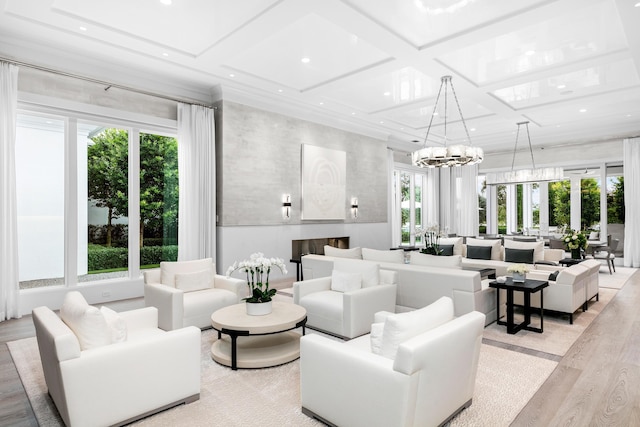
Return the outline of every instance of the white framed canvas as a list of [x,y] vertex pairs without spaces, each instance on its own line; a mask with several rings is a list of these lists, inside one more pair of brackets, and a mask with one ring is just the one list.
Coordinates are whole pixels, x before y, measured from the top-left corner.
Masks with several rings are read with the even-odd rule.
[[302,220],[344,220],[346,210],[345,206],[346,182],[346,152],[338,150],[303,144],[302,149]]

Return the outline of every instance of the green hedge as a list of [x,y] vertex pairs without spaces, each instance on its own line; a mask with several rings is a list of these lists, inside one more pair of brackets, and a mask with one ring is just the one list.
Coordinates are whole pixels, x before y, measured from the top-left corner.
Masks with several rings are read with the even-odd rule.
[[[126,269],[128,262],[128,248],[102,247],[97,247],[93,246],[88,249],[88,268],[89,272],[101,270],[114,269]],[[141,248],[141,266],[148,265],[158,264],[162,261],[177,261],[178,245],[171,245],[169,246],[145,246]]]

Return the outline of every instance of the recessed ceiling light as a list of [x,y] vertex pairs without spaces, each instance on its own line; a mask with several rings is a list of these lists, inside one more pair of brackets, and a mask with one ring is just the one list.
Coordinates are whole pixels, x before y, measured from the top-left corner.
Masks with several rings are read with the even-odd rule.
[[525,55],[530,56],[534,55],[536,53],[535,50],[529,50],[525,52]]
[[583,113],[587,111],[587,109],[583,108],[578,111],[581,113]]
[[356,115],[356,113],[354,112],[352,112],[351,115]]
[[638,2],[633,6],[636,7],[640,7],[640,2]]
[[557,89],[562,89],[566,88],[566,85],[564,84],[559,84],[558,86],[557,84]]
[[319,102],[319,105],[322,105],[320,106],[324,105],[324,102]]
[[383,124],[384,124],[384,121],[381,121],[378,123]]
[[166,52],[164,52],[163,51],[162,56],[167,57],[170,55]]
[[310,62],[310,58],[306,57],[303,57],[301,60],[302,63],[306,63],[305,64]]
[[228,75],[230,76],[228,77],[234,78],[235,76],[236,75],[232,73]]
[[388,91],[387,91],[382,94],[385,96],[390,96],[391,93]]
[[476,131],[476,128],[471,128],[470,131]]
[[87,28],[83,26],[81,26],[78,28],[82,31],[87,31]]
[[160,4],[161,3],[164,5],[170,5],[172,4],[172,0],[160,0]]
[[437,111],[433,113],[433,116],[438,116],[439,114]]
[[283,89],[278,89],[277,91],[280,93],[284,92],[283,91]]

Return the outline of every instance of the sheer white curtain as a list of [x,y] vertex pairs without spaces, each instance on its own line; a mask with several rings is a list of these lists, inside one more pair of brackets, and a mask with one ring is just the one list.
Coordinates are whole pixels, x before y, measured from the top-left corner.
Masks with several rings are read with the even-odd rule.
[[178,236],[179,245],[178,260],[190,260],[210,257],[216,260],[216,179],[215,156],[215,129],[214,110],[210,108],[188,104],[178,103],[178,141],[179,193],[179,213]]
[[624,178],[625,224],[624,247],[624,267],[640,267],[640,222],[634,219],[640,215],[640,138],[631,138],[623,140]]
[[20,317],[18,300],[19,288],[18,259],[17,224],[17,208],[15,158],[16,127],[17,115],[17,89],[18,67],[4,62],[0,62],[0,214],[0,321]]
[[434,168],[429,168],[425,170],[426,176],[426,187],[424,187],[422,205],[425,225],[434,224],[439,224],[439,208],[440,204],[438,198],[439,190],[438,192],[439,178],[438,170]]
[[462,236],[476,236],[478,233],[478,202],[477,185],[478,165],[452,168],[452,174],[455,178],[455,202],[454,215],[457,233]]

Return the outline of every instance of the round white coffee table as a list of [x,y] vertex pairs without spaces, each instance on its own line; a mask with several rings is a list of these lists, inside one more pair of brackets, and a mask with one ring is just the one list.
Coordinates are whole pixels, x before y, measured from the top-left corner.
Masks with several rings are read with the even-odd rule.
[[211,347],[212,358],[217,362],[232,369],[243,368],[259,368],[275,366],[289,362],[299,358],[299,341],[301,334],[292,330],[302,327],[303,336],[307,319],[305,308],[294,304],[272,301],[273,307],[272,313],[260,316],[251,316],[246,314],[245,303],[229,306],[216,311],[212,314],[211,319],[213,328],[218,331],[218,338]]

